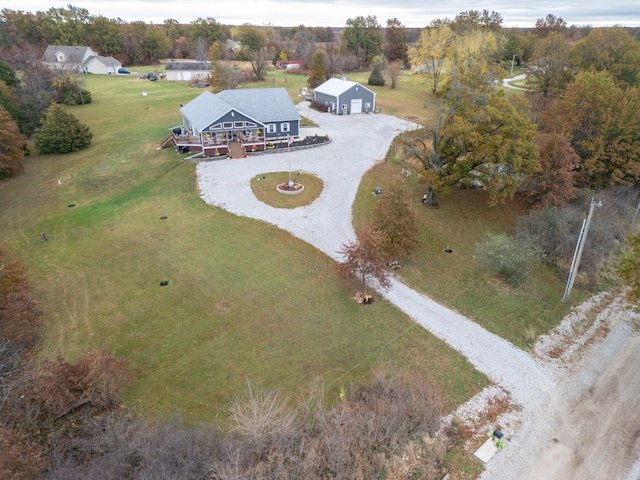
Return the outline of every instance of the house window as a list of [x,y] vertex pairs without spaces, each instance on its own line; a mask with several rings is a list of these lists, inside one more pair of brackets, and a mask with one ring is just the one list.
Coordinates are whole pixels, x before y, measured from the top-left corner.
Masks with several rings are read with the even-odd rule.
[[244,122],[242,121],[237,121],[235,122],[234,123],[234,128],[243,128],[244,126]]
[[348,105],[347,104],[343,104],[342,106],[342,110],[346,110],[348,109]]
[[276,131],[276,125],[274,124],[268,124],[267,127],[267,133],[275,133]]
[[256,127],[257,125],[255,123],[251,122],[245,122],[246,127]]
[[220,123],[216,123],[218,124],[214,124],[211,128],[213,130],[218,130],[222,128]]
[[231,122],[224,122],[223,124],[223,128],[226,129],[232,129],[233,125],[233,123]]
[[290,130],[290,124],[288,123],[283,123],[282,122],[281,127],[282,132],[289,132]]
[[365,104],[365,108],[370,108],[371,106],[370,102],[366,102]]

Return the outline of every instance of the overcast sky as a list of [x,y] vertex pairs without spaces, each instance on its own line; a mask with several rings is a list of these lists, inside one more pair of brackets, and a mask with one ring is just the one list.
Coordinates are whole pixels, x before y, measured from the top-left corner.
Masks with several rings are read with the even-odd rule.
[[213,17],[220,23],[228,25],[247,23],[255,25],[270,24],[274,26],[322,26],[343,27],[347,19],[359,16],[375,15],[381,25],[385,25],[387,19],[397,18],[407,27],[423,27],[436,18],[453,18],[458,13],[470,10],[492,10],[501,14],[506,27],[533,27],[536,19],[545,17],[549,13],[562,18],[570,25],[610,26],[615,25],[640,26],[640,0],[623,0],[615,2],[607,2],[600,0],[566,0],[562,2],[547,0],[494,0],[489,2],[462,0],[247,0],[67,0],[60,1],[31,0],[0,0],[0,8],[32,12],[45,11],[52,7],[65,8],[69,5],[87,9],[92,15],[101,15],[108,18],[119,18],[128,22],[138,20],[161,24],[165,19],[172,18],[186,24],[199,17]]

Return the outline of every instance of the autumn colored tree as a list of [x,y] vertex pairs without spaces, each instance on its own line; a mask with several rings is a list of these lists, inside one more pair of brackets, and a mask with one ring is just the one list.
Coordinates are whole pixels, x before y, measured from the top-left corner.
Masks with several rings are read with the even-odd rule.
[[584,71],[608,71],[616,80],[624,82],[629,85],[640,85],[640,45],[624,27],[609,27],[593,29],[587,37],[578,42],[571,51],[571,58],[574,65]]
[[504,201],[513,196],[522,180],[539,169],[535,146],[533,140],[536,129],[529,117],[525,102],[516,96],[508,101],[500,94],[484,94],[477,92],[472,95],[460,95],[450,98],[446,106],[440,109],[434,126],[414,138],[414,142],[409,147],[412,154],[426,167],[423,173],[428,185],[428,204],[436,205],[435,194],[446,194],[453,185],[481,186],[489,192],[491,204]]
[[397,18],[387,19],[385,34],[385,44],[384,51],[385,57],[388,62],[392,62],[397,61],[405,64],[407,60],[408,48],[407,46],[408,40],[406,29]]
[[486,92],[493,90],[497,82],[503,78],[504,72],[498,62],[501,57],[500,38],[491,29],[478,29],[468,30],[464,35],[457,35],[449,48],[449,58],[448,67],[449,71],[446,88],[447,91]]
[[2,131],[2,135],[0,135],[0,179],[15,175],[22,171],[22,163],[25,153],[24,147],[26,143],[24,136],[20,133],[17,125],[14,120],[4,107],[0,104],[0,131]]
[[640,139],[637,133],[640,129],[640,90],[634,87],[621,88],[609,72],[583,72],[577,75],[575,82],[568,85],[563,99],[557,100],[549,111],[543,117],[543,129],[549,131],[568,134],[571,144],[581,159],[578,174],[578,185],[595,188],[604,188],[609,186],[633,184],[640,179],[640,167],[637,160],[640,155]]
[[386,70],[387,74],[391,81],[391,89],[395,89],[397,85],[397,81],[400,73],[402,69],[402,65],[400,61],[395,61],[388,64]]
[[58,103],[63,103],[66,105],[78,105],[91,103],[92,99],[91,93],[85,89],[83,89],[78,78],[76,78],[69,72],[64,72],[59,75],[53,80],[52,84],[55,94],[55,101]]
[[457,35],[465,35],[474,30],[484,30],[492,31],[496,33],[500,32],[502,28],[503,19],[500,13],[493,11],[490,12],[485,9],[481,11],[473,10],[462,12],[455,16],[450,25]]
[[81,150],[89,146],[93,135],[90,131],[88,126],[84,125],[74,116],[70,113],[66,112],[65,108],[57,104],[53,104],[49,109],[45,115],[42,127],[37,130],[35,134],[35,146],[40,154],[63,154]]
[[270,60],[270,56],[268,50],[267,31],[258,27],[251,25],[243,25],[238,28],[236,35],[239,41],[242,45],[245,53],[248,57],[252,67],[255,78],[259,81],[263,80],[266,74],[266,68]]
[[537,41],[526,72],[527,78],[527,86],[531,91],[539,93],[546,97],[551,95],[556,96],[561,94],[572,79],[572,75],[569,65],[569,55],[570,47],[569,42],[565,36],[560,33],[552,32]]
[[220,43],[214,42],[209,51],[209,59],[211,63],[210,80],[210,88],[213,93],[217,93],[224,90],[236,88],[240,82],[240,75],[229,65],[220,61],[221,47]]
[[342,248],[338,253],[343,257],[343,261],[336,264],[337,272],[338,276],[343,279],[349,281],[356,279],[361,279],[363,292],[367,292],[367,279],[375,280],[380,287],[385,288],[389,287],[390,283],[382,246],[384,239],[384,234],[375,228],[369,225],[365,225],[357,231],[357,239],[344,244]]
[[535,137],[535,141],[538,151],[538,160],[540,164],[540,170],[529,178],[527,182],[528,186],[526,195],[531,202],[539,207],[555,206],[560,207],[567,205],[575,196],[576,171],[581,160],[566,137],[557,133],[546,133],[538,132]]
[[118,401],[130,378],[130,372],[126,369],[128,362],[123,359],[117,359],[107,348],[95,348],[83,356],[77,363],[73,364],[66,361],[62,355],[58,354],[54,360],[44,360],[42,368],[42,374],[39,378],[40,390],[40,397],[45,407],[52,413],[59,416],[64,415],[83,405],[88,404],[100,409],[111,406]]
[[432,22],[431,25],[423,30],[417,43],[410,51],[411,62],[417,70],[418,74],[423,75],[428,79],[431,85],[431,90],[434,96],[442,79],[446,74],[446,64],[449,49],[455,38],[453,31],[447,23],[442,23]]
[[324,50],[318,49],[313,55],[311,59],[310,70],[310,75],[307,82],[310,88],[315,88],[325,82],[328,78],[327,71],[327,67],[325,59],[325,54]]
[[544,19],[540,18],[536,21],[532,34],[540,38],[546,38],[550,33],[565,34],[567,31],[567,23],[561,17],[557,17],[549,13]]
[[418,242],[416,238],[418,231],[415,211],[412,207],[409,198],[411,194],[406,184],[401,180],[396,180],[385,192],[374,209],[372,224],[382,235],[381,249],[388,257],[405,257],[417,250]]

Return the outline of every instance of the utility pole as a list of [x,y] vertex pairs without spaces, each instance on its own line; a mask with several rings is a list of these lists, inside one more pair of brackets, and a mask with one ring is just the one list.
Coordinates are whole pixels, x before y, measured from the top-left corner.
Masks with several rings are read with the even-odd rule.
[[583,220],[583,222],[574,254],[568,280],[562,300],[563,303],[568,303],[579,265],[583,251],[586,238],[595,207],[601,207],[602,205],[601,201],[596,203],[592,197],[591,200],[589,213],[587,219]]

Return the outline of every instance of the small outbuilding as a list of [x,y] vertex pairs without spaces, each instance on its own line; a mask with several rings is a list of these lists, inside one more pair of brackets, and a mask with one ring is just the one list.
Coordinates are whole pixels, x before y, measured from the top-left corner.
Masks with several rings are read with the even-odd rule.
[[166,79],[172,81],[206,81],[211,75],[211,62],[207,61],[200,62],[198,61],[170,61],[165,64]]
[[347,80],[345,76],[340,79],[333,77],[314,89],[314,102],[320,103],[330,107],[330,111],[339,115],[346,114],[368,113],[375,111],[375,92],[356,82]]

